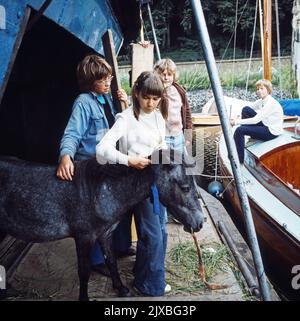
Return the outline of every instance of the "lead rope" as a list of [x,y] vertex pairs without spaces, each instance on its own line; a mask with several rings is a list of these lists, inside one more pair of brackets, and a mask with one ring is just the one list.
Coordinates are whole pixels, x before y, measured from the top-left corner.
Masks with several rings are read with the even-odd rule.
[[200,247],[198,243],[197,238],[192,229],[192,235],[196,248],[199,261],[199,269],[200,277],[203,282],[206,286],[208,288],[212,290],[223,289],[227,288],[229,286],[227,285],[222,285],[210,283],[206,280],[205,269],[203,261]]
[[142,7],[140,2],[140,8],[139,6],[140,10],[140,18],[141,26],[140,33],[141,43],[144,43],[144,23],[142,15]]

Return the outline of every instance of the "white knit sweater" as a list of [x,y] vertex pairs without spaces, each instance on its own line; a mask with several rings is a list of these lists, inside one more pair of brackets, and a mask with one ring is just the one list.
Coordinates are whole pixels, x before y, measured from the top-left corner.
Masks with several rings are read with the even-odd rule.
[[[128,165],[128,160],[129,156],[138,156],[147,157],[152,154],[155,149],[166,149],[167,147],[165,140],[165,122],[159,110],[156,110],[148,114],[141,110],[138,121],[134,116],[132,106],[127,109],[116,115],[116,122],[99,143],[96,147],[96,156],[97,160],[100,164],[111,163],[117,163],[129,166]],[[116,148],[116,144],[119,140],[119,152]]]
[[255,101],[251,107],[255,110],[257,114],[251,118],[241,119],[237,119],[235,123],[237,125],[253,125],[259,123],[261,120],[263,124],[269,128],[270,132],[274,135],[280,135],[283,131],[283,110],[281,106],[278,101],[271,96],[269,94],[266,98]]

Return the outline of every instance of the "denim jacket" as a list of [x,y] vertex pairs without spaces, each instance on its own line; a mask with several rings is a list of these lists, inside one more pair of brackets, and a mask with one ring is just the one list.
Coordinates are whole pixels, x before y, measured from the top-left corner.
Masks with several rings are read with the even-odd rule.
[[[102,106],[95,95],[92,93],[83,93],[77,97],[73,105],[72,112],[60,144],[60,158],[66,154],[77,160],[81,160],[88,159],[96,155],[96,146],[108,130],[109,126]],[[116,111],[113,106],[111,98],[109,95],[103,95],[114,117],[116,115]]]

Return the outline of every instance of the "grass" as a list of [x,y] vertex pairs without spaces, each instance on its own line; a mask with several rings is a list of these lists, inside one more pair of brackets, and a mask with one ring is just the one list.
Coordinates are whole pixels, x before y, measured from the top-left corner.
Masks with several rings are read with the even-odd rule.
[[[194,242],[189,241],[177,245],[169,251],[166,265],[167,275],[167,282],[171,284],[174,293],[186,292],[198,294],[207,288],[200,278],[198,258]],[[213,243],[201,245],[202,256],[205,268],[207,282],[215,283],[213,279],[218,273],[227,271],[231,268],[243,292],[243,299],[247,301],[256,300],[249,292],[243,280],[242,275],[231,255],[228,249],[224,244]]]
[[208,76],[206,72],[198,71],[186,71],[180,73],[179,82],[187,91],[190,91],[198,89],[208,89],[210,86],[210,82]]
[[[169,276],[167,282],[169,282],[175,291],[194,292],[203,291],[206,287],[200,278],[199,273],[199,267],[198,258],[194,242],[188,242],[179,244],[173,248],[171,250],[168,254],[168,260],[167,269]],[[207,281],[210,282],[217,273],[221,271],[226,271],[228,268],[228,255],[226,247],[216,243],[211,244],[207,244],[201,247],[206,274]]]

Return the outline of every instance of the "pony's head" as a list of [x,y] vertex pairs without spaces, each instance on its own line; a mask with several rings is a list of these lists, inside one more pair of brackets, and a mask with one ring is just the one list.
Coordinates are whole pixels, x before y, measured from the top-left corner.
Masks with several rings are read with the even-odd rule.
[[170,149],[166,150],[160,150],[153,153],[151,157],[152,163],[152,167],[155,177],[155,181],[157,185],[161,202],[167,207],[168,212],[183,224],[185,231],[189,232],[198,231],[202,228],[203,222],[203,215],[199,200],[199,193],[195,181],[194,176],[190,174],[190,169],[196,165],[193,159],[187,155]]

